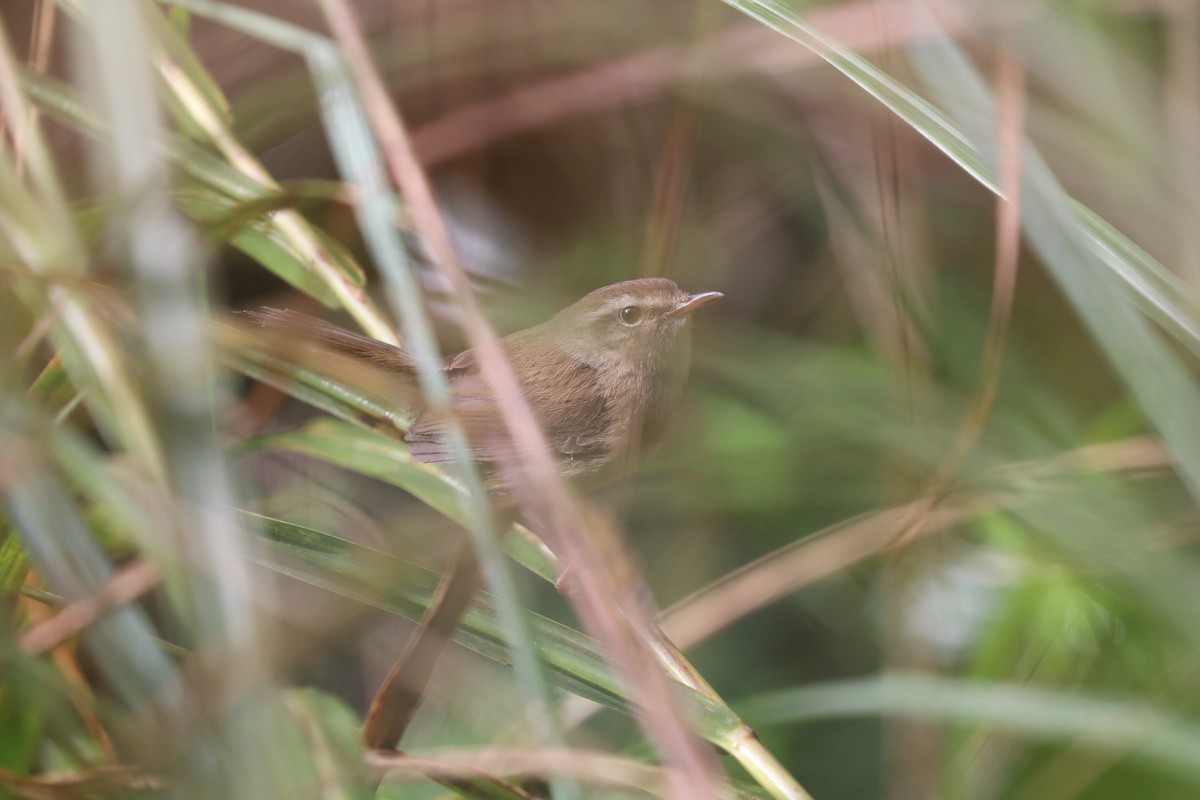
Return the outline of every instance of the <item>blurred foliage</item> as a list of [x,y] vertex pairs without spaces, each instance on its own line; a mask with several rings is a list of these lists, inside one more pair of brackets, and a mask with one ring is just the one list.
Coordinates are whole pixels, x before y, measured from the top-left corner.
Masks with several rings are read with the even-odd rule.
[[[692,378],[666,444],[631,477],[596,494],[619,515],[665,623],[703,679],[679,694],[692,730],[724,750],[732,797],[802,797],[788,773],[814,798],[1194,798],[1200,785],[1200,553],[1200,426],[1196,358],[1200,351],[1200,6],[1187,3],[935,3],[914,0],[553,3],[457,0],[426,5],[360,0],[354,4],[481,296],[502,332],[536,323],[598,285],[654,273],[727,298],[697,317]],[[365,180],[383,174],[380,151],[318,4],[269,1],[7,0],[0,9],[0,624],[0,795],[31,798],[112,797],[628,797],[666,794],[659,755],[628,714],[631,692],[552,586],[562,565],[518,525],[499,544],[518,572],[515,591],[483,592],[457,629],[394,765],[382,785],[358,734],[373,693],[429,606],[472,514],[461,481],[411,460],[398,435],[412,411],[289,348],[254,338],[226,312],[267,304],[316,311],[381,338],[390,336],[397,274],[419,284],[443,353],[465,346],[458,312],[403,201]],[[561,746],[573,766],[489,771],[486,757]],[[541,692],[554,698],[566,738],[554,743],[528,712]],[[1021,236],[1004,259],[1003,195],[1017,207]],[[746,723],[765,744],[760,761],[737,748]],[[505,603],[523,604],[532,645],[504,614]],[[523,657],[540,665],[537,688],[515,677]],[[1014,118],[1025,135],[1020,154],[1004,144]]]

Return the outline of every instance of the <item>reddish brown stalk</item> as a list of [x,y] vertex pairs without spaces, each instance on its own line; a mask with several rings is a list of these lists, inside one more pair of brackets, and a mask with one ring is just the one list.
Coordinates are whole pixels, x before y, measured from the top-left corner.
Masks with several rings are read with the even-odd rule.
[[[29,66],[36,74],[43,74],[47,69],[52,49],[57,17],[57,3],[52,0],[38,0],[34,12],[31,28]],[[25,167],[25,159],[23,151],[17,150],[15,167],[18,177],[23,175]],[[36,127],[40,116],[40,109],[31,103],[29,110],[29,117],[32,125]]]
[[[921,266],[927,260],[914,257],[920,231],[911,223],[920,220],[920,203],[911,184],[901,180],[901,171],[912,168],[912,161],[901,156],[902,143],[897,129],[900,122],[891,111],[880,106],[871,113],[875,216],[879,231],[878,295],[882,301],[879,312],[868,310],[868,317],[879,317],[887,325],[877,342],[883,345],[882,353],[889,357],[893,398],[898,407],[907,408],[909,414],[920,415],[911,387],[927,378],[928,365],[925,344],[919,333],[919,313],[928,306],[929,283],[921,280]],[[942,771],[943,736],[939,726],[918,720],[900,718],[885,720],[883,746],[884,797],[894,800],[937,795],[937,777]],[[908,634],[905,623],[909,605],[907,596],[921,573],[929,567],[929,549],[915,548],[906,552],[906,558],[887,563],[881,587],[883,621],[882,643],[883,669],[920,670],[929,669],[935,658],[925,642]],[[883,46],[879,66],[893,76],[903,69],[888,20],[874,19]],[[905,497],[911,490],[902,470],[888,470],[886,479],[894,493]],[[934,511],[932,504],[918,503],[914,508],[922,517]]]
[[695,40],[684,57],[686,73],[691,78],[681,88],[655,179],[654,201],[641,254],[639,274],[646,277],[670,274],[678,246],[680,231],[686,206],[695,143],[698,107],[702,101],[707,84],[703,59],[708,53],[707,42],[714,32],[720,7],[711,0],[705,0],[697,10]]
[[463,545],[458,548],[438,587],[421,624],[375,694],[363,727],[363,738],[368,749],[393,750],[399,743],[426,694],[438,660],[471,602],[479,585],[479,570],[469,546]]
[[120,795],[133,792],[163,792],[167,787],[164,780],[156,776],[147,774],[134,767],[119,765],[97,767],[86,772],[65,774],[45,774],[33,776],[21,775],[0,767],[0,787],[6,795],[23,800],[74,800],[86,796],[103,796]]
[[[661,626],[676,644],[686,650],[737,621],[808,585],[845,570],[896,545],[895,531],[919,514],[927,519],[916,535],[925,536],[946,532],[977,515],[980,510],[1005,507],[1004,496],[968,495],[935,505],[928,498],[868,513],[837,524],[741,567],[664,611]],[[1169,468],[1175,462],[1162,443],[1151,437],[1135,438],[1081,448],[1050,459],[1012,464],[992,471],[988,476],[991,481],[1028,480],[1033,476],[1051,476],[1066,471],[1092,472],[1143,471]]]
[[636,629],[648,628],[636,603],[632,602],[586,535],[597,526],[571,494],[550,455],[537,422],[523,396],[497,336],[474,297],[466,271],[457,257],[425,172],[417,159],[403,122],[371,60],[356,18],[345,0],[321,0],[326,19],[344,53],[394,181],[409,202],[414,223],[434,254],[434,264],[448,278],[464,318],[464,327],[484,377],[495,392],[501,415],[514,440],[521,444],[521,469],[530,486],[536,486],[540,506],[534,516],[545,520],[559,550],[576,569],[579,592],[570,598],[585,626],[607,647],[616,668],[623,673],[636,699],[643,729],[674,769],[670,773],[670,784],[675,796],[700,799],[718,797],[716,777],[719,767],[711,750],[686,727],[674,703],[668,679],[658,668]]
[[[960,423],[953,449],[921,495],[932,500],[931,510],[949,492],[959,468],[977,442],[992,409],[999,384],[1001,368],[1016,288],[1020,240],[1020,207],[1023,160],[1024,118],[1024,74],[1011,36],[1002,35],[997,53],[996,91],[998,111],[999,180],[1000,193],[996,200],[997,239],[991,312],[981,363],[980,380]],[[921,511],[899,529],[895,540],[902,542],[919,537],[929,516]]]
[[956,444],[956,455],[960,460],[977,441],[995,400],[1017,281],[1019,256],[1025,96],[1024,74],[1012,36],[1003,35],[997,53],[996,91],[998,104],[1000,165],[999,172],[1001,195],[997,198],[996,211],[997,236],[991,313],[982,361],[980,383],[961,425]]
[[390,781],[400,781],[405,776],[415,779],[423,777],[446,781],[502,775],[518,775],[551,778],[557,775],[569,775],[589,784],[636,790],[654,796],[661,796],[666,782],[662,770],[632,759],[584,749],[520,748],[485,748],[481,749],[449,748],[419,754],[399,754],[371,753],[367,755],[367,764],[380,778]]
[[655,179],[654,200],[641,253],[639,274],[645,277],[668,275],[678,247],[679,235],[687,197],[687,186],[691,172],[691,163],[694,146],[696,119],[695,101],[687,97],[681,98],[663,147],[663,155]]
[[28,656],[40,655],[79,633],[116,608],[134,601],[160,584],[161,576],[156,566],[150,561],[139,559],[124,567],[94,594],[69,603],[56,614],[20,636],[19,645],[22,653]]
[[[39,316],[27,334],[14,349],[9,363],[14,366],[29,357],[40,342],[48,336],[52,328],[59,320],[61,313],[61,307],[54,307]],[[58,359],[55,355],[47,364],[47,368]]]
[[[76,657],[75,649],[64,644],[66,637],[49,636],[47,640],[47,648],[40,650],[26,649],[24,636],[19,644],[26,655],[40,654],[49,648],[51,657],[60,674],[71,690],[71,701],[97,747],[109,761],[115,761],[117,757],[115,747],[107,731],[94,712],[95,704],[91,689]],[[23,604],[28,614],[37,624],[31,634],[46,626],[54,627],[62,614],[52,616],[48,608],[27,598],[23,598]],[[25,578],[25,586],[32,588],[41,588],[37,575],[31,571]]]
[[[904,505],[868,513],[846,521],[748,564],[666,610],[661,624],[671,639],[684,649],[694,646],[734,621],[771,604],[799,589],[842,571],[854,564],[888,549],[894,542],[894,532],[926,501],[916,501]],[[966,503],[947,506],[931,513],[921,533],[927,535],[947,530],[971,518],[977,512]]]

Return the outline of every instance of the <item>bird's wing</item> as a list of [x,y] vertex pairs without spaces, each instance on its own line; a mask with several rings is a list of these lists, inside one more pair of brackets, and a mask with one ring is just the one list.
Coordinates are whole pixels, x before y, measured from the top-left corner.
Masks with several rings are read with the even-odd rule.
[[[483,443],[493,440],[504,427],[490,389],[480,376],[472,374],[455,376],[451,381],[452,398],[449,411],[463,426],[467,434],[472,457],[478,460],[491,460]],[[416,419],[404,437],[415,460],[428,463],[443,463],[453,460],[452,450],[446,437],[448,413],[436,410],[427,410]]]
[[[561,351],[538,351],[536,359],[529,358],[523,350],[516,350],[510,357],[522,389],[552,448],[562,461],[578,461],[581,469],[608,456],[611,435],[610,409],[603,395],[597,391],[591,367]],[[456,374],[452,379],[451,412],[463,427],[469,443],[470,455],[480,462],[499,462],[516,458],[517,449],[505,426],[493,390],[477,371]],[[449,462],[453,456],[445,436],[447,415],[426,411],[412,426],[405,437],[415,460],[431,463]]]

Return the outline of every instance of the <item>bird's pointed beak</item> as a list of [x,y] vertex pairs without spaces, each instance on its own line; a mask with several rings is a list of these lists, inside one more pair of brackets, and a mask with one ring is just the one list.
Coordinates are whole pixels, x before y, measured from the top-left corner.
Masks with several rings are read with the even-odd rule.
[[724,297],[723,293],[714,291],[689,295],[678,305],[666,312],[665,316],[671,317],[687,315],[701,307]]

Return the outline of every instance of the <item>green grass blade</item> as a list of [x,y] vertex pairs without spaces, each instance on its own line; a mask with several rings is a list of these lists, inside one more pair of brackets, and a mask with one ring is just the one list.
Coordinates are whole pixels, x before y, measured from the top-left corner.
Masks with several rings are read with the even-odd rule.
[[[334,536],[276,519],[254,515],[261,523],[260,528],[272,545],[261,558],[267,567],[354,600],[417,621],[427,608],[438,581],[437,574],[364,546]],[[529,614],[535,637],[535,650],[553,680],[565,689],[616,710],[629,711],[626,694],[609,669],[596,642],[578,631],[536,614]],[[498,663],[511,664],[511,645],[491,595],[483,593],[471,611],[465,616],[455,639],[462,645]],[[677,686],[689,706],[698,732],[717,744],[728,743],[742,723],[731,712],[685,687]]]
[[943,722],[973,725],[1032,739],[1058,741],[1146,760],[1194,781],[1200,781],[1200,726],[1140,701],[1093,696],[1074,691],[1033,688],[1011,684],[979,683],[919,674],[894,673],[863,679],[823,683],[751,697],[742,706],[744,715],[763,725],[860,716],[900,716]]
[[[333,420],[318,420],[298,430],[261,438],[245,445],[250,450],[280,448],[301,453],[385,482],[409,492],[440,513],[460,524],[466,524],[462,504],[462,487],[438,468],[412,460],[406,444],[380,433]],[[529,570],[550,581],[557,580],[561,568],[542,544],[521,527],[514,527],[503,539],[502,545],[506,552]]]

